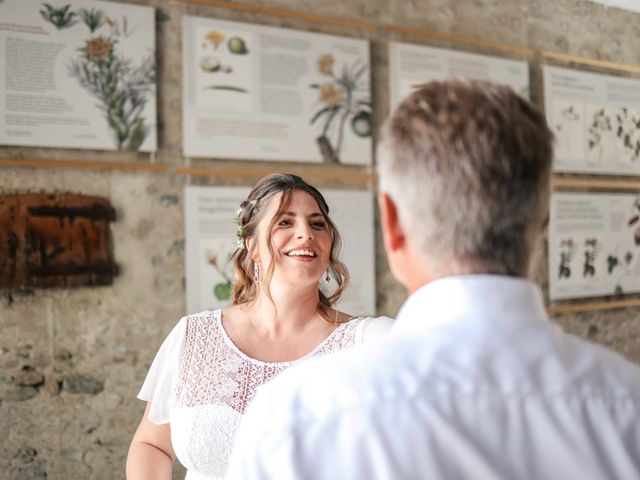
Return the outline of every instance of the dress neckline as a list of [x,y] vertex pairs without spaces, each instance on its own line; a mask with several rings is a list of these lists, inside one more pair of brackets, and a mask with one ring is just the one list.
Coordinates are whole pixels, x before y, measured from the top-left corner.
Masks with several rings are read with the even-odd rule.
[[284,366],[292,364],[310,357],[317,353],[320,350],[341,330],[347,325],[355,321],[360,320],[365,317],[354,317],[351,319],[338,325],[330,334],[308,353],[296,359],[287,361],[271,362],[259,360],[249,356],[245,353],[241,351],[231,339],[222,324],[222,308],[213,311],[214,321],[216,322],[216,326],[220,331],[222,337],[226,344],[230,348],[243,359],[251,363],[266,366]]

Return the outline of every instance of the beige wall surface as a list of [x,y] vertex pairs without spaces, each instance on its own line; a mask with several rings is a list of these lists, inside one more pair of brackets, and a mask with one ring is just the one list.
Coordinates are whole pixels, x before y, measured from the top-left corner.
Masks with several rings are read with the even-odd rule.
[[[509,44],[629,64],[640,65],[640,15],[576,0],[254,0],[252,4],[294,12],[304,12],[372,23],[374,29],[352,28],[314,21],[218,7],[188,5],[172,0],[128,1],[157,8],[157,29],[159,149],[155,157],[127,152],[109,152],[0,146],[0,159],[59,160],[156,163],[167,167],[167,172],[0,167],[0,193],[27,192],[70,192],[109,197],[118,214],[112,228],[116,260],[122,270],[111,287],[2,293],[0,307],[0,479],[123,479],[127,446],[145,405],[134,398],[160,343],[185,310],[184,269],[183,193],[185,184],[252,184],[260,175],[241,177],[224,176],[192,177],[176,174],[174,169],[189,164],[181,152],[181,16],[186,13],[370,39],[376,127],[388,113],[388,42],[394,40],[505,56],[530,61],[533,101],[541,102],[541,55],[507,54],[493,48],[452,43],[408,33],[391,32],[382,25],[391,24]],[[567,330],[613,348],[634,361],[640,362],[638,308],[558,315],[554,319]],[[405,296],[388,271],[379,236],[377,240],[377,289],[379,314],[394,315]],[[194,161],[192,165],[254,169],[280,168],[284,165],[209,159]],[[537,277],[544,289],[546,272],[544,255],[540,257]],[[374,188],[370,183],[343,180],[343,187]],[[328,171],[320,166],[290,165],[298,171]],[[340,167],[339,172],[374,173],[363,168]],[[321,189],[333,183],[324,180],[315,182]]]

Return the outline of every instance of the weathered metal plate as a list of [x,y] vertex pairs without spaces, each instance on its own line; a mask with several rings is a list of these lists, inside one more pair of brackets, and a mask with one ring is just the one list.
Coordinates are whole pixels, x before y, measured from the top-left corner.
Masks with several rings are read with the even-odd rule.
[[22,290],[35,288],[76,287],[112,284],[118,269],[114,261],[110,224],[115,218],[115,211],[106,198],[71,194],[17,194],[13,195],[0,195],[0,290]]

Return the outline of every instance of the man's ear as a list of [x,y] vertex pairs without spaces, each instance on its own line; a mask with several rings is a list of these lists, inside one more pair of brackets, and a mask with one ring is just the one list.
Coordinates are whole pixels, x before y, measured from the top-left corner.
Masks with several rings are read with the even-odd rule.
[[548,212],[547,215],[544,217],[541,228],[542,231],[546,231],[548,227],[550,220],[550,215]]
[[389,195],[381,192],[378,196],[378,201],[381,217],[381,226],[386,249],[390,252],[394,252],[400,249],[405,245],[406,241],[405,233],[400,222],[397,206]]

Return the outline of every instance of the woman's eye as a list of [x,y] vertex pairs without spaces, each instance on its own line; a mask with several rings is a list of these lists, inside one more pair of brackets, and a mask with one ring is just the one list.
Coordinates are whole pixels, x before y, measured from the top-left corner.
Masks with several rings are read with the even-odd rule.
[[291,222],[288,220],[282,220],[277,224],[280,226],[287,226],[291,225]]
[[326,227],[326,223],[324,222],[313,222],[312,225],[313,228],[318,229],[325,229]]

